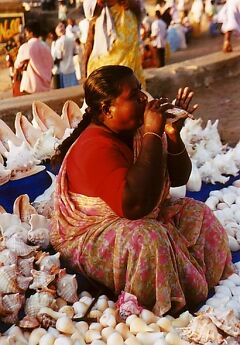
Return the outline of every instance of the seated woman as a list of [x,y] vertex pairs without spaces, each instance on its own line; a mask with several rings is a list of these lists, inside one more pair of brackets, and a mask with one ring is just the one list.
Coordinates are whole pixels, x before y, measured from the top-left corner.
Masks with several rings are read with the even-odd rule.
[[[169,195],[169,186],[181,186],[187,182],[191,169],[191,162],[179,134],[185,119],[179,119],[173,124],[169,123],[166,110],[173,107],[166,99],[147,101],[138,81],[130,68],[116,65],[102,67],[92,72],[85,83],[85,99],[88,106],[82,120],[69,138],[65,140],[59,148],[54,160],[59,162],[63,160],[57,180],[55,196],[55,213],[52,219],[51,241],[54,248],[77,270],[109,288],[117,295],[123,290],[136,295],[140,303],[160,315],[167,312],[176,313],[186,306],[193,306],[206,299],[209,289],[233,272],[227,236],[223,228],[208,207],[203,203],[187,198],[172,200]],[[177,106],[188,109],[193,93],[188,89],[179,89],[177,100]]]

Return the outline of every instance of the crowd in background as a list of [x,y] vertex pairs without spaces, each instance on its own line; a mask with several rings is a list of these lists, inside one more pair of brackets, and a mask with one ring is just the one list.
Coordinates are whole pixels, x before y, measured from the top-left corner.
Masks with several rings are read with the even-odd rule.
[[[169,62],[170,55],[177,50],[186,49],[193,36],[198,37],[202,31],[208,31],[212,37],[220,33],[218,18],[218,11],[219,7],[215,0],[195,0],[191,3],[184,0],[179,0],[175,2],[171,0],[157,0],[155,8],[155,14],[150,16],[144,8],[137,7],[129,8],[129,1],[112,1],[109,8],[100,0],[95,1],[83,0],[84,14],[75,19],[68,15],[70,5],[80,7],[80,1],[69,1],[59,0],[58,5],[58,25],[49,31],[46,37],[40,35],[40,32],[36,37],[49,51],[52,59],[50,88],[63,88],[77,85],[86,78],[88,73],[104,64],[123,64],[132,68],[140,81],[144,83],[142,69],[154,67],[162,67]],[[107,20],[112,23],[110,40],[114,43],[113,50],[103,33],[106,28],[100,27],[104,21],[102,16],[106,16]],[[39,88],[33,88],[22,90],[15,94],[39,92]],[[15,70],[25,65],[25,75],[29,69],[25,61],[15,65]],[[14,61],[7,63],[11,69],[11,76],[14,82]],[[20,47],[22,52],[29,46],[24,42],[24,48]],[[130,34],[129,26],[134,34]],[[130,36],[134,36],[129,43]],[[129,46],[132,52],[130,57]],[[107,48],[103,48],[105,43]],[[31,61],[30,56],[27,60]]]

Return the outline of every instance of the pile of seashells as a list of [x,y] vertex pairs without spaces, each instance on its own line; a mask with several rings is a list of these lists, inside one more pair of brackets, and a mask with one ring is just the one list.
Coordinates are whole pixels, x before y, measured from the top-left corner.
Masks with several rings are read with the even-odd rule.
[[15,133],[6,125],[4,121],[0,119],[0,185],[9,181],[32,175],[46,168],[40,164],[41,162],[52,157],[57,147],[64,139],[70,135],[73,130],[82,119],[82,112],[76,103],[72,101],[67,101],[64,105],[62,111],[62,115],[60,116],[45,104],[39,101],[34,101],[32,105],[32,111],[33,117],[32,124],[22,113],[17,113],[15,120]]
[[231,251],[236,251],[240,250],[240,180],[235,180],[231,186],[218,190],[211,191],[208,198],[205,203],[210,208],[221,223],[225,229],[228,235],[229,243]]
[[199,191],[201,188],[201,181],[214,184],[215,182],[226,183],[229,179],[226,175],[231,175],[235,176],[239,173],[240,165],[240,141],[235,148],[232,148],[227,145],[222,145],[221,139],[217,129],[219,120],[217,120],[212,124],[210,120],[207,123],[206,127],[202,129],[202,119],[200,118],[195,120],[187,118],[181,132],[181,136],[192,162],[192,173],[187,184],[187,189],[191,191]]
[[[0,337],[0,345],[87,345],[176,345],[199,344],[230,344],[235,345],[239,343],[240,329],[240,322],[234,309],[228,304],[224,311],[216,310],[208,306],[207,310],[202,310],[196,318],[187,311],[183,313],[176,319],[170,316],[159,317],[147,309],[141,309],[137,315],[130,315],[125,320],[121,319],[115,302],[102,295],[95,299],[86,291],[78,292],[78,286],[76,275],[68,274],[65,269],[61,268],[59,252],[51,255],[47,252],[49,241],[49,220],[38,214],[30,203],[27,195],[22,195],[17,198],[14,204],[13,214],[6,213],[1,207],[0,218],[1,241],[0,246],[0,320],[5,323],[13,325]],[[234,274],[229,280],[235,280],[236,284],[240,284],[240,274]],[[228,280],[221,282],[227,284]],[[23,308],[25,317],[22,315]]]

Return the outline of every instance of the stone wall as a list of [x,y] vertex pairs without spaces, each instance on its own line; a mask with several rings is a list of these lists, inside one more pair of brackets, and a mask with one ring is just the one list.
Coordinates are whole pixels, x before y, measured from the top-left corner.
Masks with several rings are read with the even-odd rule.
[[[178,87],[189,86],[194,89],[209,85],[217,81],[222,82],[227,78],[240,75],[240,50],[227,54],[220,52],[207,55],[206,56],[166,66],[159,69],[151,69],[145,70],[147,89],[154,97],[167,96],[171,98],[175,96]],[[12,129],[14,125],[15,114],[20,111],[30,119],[32,118],[31,105],[34,100],[39,100],[44,102],[54,109],[57,113],[61,114],[61,110],[63,105],[66,100],[71,99],[81,106],[84,98],[83,90],[82,86],[78,86],[64,89],[52,90],[49,92],[7,99],[0,101],[0,116]]]

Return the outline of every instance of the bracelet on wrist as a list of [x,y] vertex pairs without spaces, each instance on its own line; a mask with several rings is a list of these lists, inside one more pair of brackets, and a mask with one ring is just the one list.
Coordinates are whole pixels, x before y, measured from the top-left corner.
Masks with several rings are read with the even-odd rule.
[[143,138],[147,135],[151,135],[155,136],[161,140],[162,140],[162,137],[158,134],[154,132],[147,132],[143,134]]
[[185,154],[186,148],[185,146],[184,148],[181,152],[175,153],[168,152],[167,151],[168,155],[173,156],[179,156],[183,154],[184,152]]

